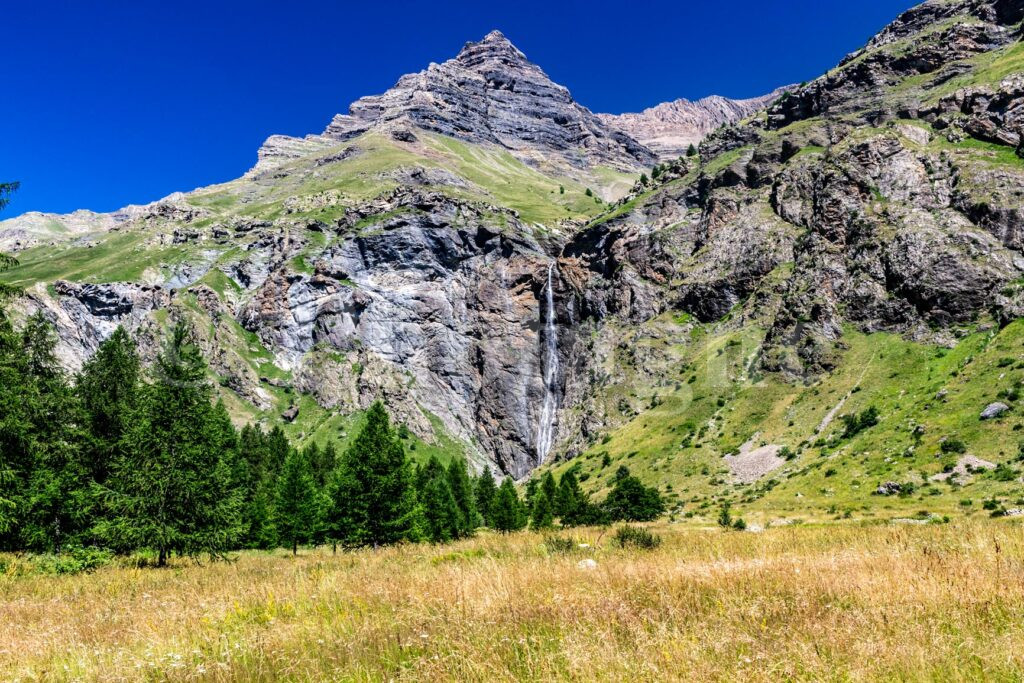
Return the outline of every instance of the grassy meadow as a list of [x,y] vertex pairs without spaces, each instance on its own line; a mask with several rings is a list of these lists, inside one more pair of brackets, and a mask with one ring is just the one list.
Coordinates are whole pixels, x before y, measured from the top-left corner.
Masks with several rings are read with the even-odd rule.
[[529,533],[501,536],[488,533],[448,546],[411,546],[333,554],[329,548],[300,550],[299,555],[243,553],[226,562],[196,564],[182,559],[165,571],[116,563],[88,573],[49,576],[28,570],[26,557],[3,556],[0,577],[0,679],[7,681],[279,681],[726,680],[730,681],[963,680],[1022,680],[1024,667],[1024,528],[1013,520],[976,520],[940,525],[791,525],[754,533],[665,524],[650,527],[664,539],[656,550],[615,548],[610,530],[573,530],[573,549],[557,551],[543,535]]

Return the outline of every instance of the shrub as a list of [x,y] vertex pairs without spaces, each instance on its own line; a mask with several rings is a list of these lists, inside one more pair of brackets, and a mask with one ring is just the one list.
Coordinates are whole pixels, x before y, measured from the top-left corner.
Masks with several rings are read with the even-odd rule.
[[567,554],[574,551],[577,546],[576,541],[570,537],[549,536],[544,539],[544,546],[550,554]]
[[991,476],[997,481],[1004,482],[1012,481],[1017,478],[1017,473],[1015,469],[1001,462],[992,472]]
[[845,428],[843,434],[843,438],[851,438],[863,431],[878,424],[879,420],[879,411],[873,406],[871,406],[859,414],[853,414],[843,415],[842,418]]
[[92,571],[110,563],[114,554],[108,550],[91,547],[72,547],[62,554],[56,555],[49,554],[35,557],[32,563],[36,572],[50,574],[73,574]]
[[961,454],[965,453],[967,449],[965,444],[962,440],[954,438],[949,438],[942,442],[940,449],[943,453],[950,454],[950,453]]
[[661,545],[662,540],[661,537],[643,528],[628,525],[619,528],[613,537],[613,541],[618,547],[623,548],[654,549]]

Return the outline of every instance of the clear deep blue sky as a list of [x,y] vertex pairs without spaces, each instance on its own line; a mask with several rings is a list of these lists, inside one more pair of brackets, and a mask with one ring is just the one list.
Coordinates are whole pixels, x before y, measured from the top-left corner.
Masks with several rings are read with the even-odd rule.
[[257,146],[271,133],[299,135],[321,131],[332,116],[360,96],[384,91],[401,75],[454,56],[463,44],[497,28],[583,104],[598,112],[634,111],[668,100],[718,94],[737,97],[758,95],[777,86],[816,77],[913,4],[915,0],[681,0],[616,2],[539,0],[458,2],[411,2],[211,1],[55,2],[6,3],[0,15],[0,102],[0,180],[21,180],[22,188],[3,217],[31,210],[65,212],[80,208],[106,211],[237,177],[255,162]]

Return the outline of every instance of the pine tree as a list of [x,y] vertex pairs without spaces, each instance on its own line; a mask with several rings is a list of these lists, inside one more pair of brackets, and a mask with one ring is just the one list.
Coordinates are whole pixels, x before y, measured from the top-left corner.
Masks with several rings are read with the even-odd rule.
[[555,512],[564,522],[565,518],[573,517],[585,497],[575,473],[575,468],[570,468],[560,478],[554,506]]
[[342,457],[331,483],[329,514],[332,537],[350,546],[390,544],[406,539],[411,534],[415,504],[415,490],[412,485],[412,471],[406,460],[403,445],[392,430],[387,413],[380,402],[376,402],[367,412],[366,421]]
[[527,481],[524,498],[525,500],[525,508],[528,512],[532,511],[534,499],[537,493],[539,485],[539,480],[536,478],[532,478]]
[[[557,497],[558,483],[549,469],[540,480],[539,489],[547,498],[549,506],[553,506]],[[535,499],[533,508],[537,505]]]
[[4,312],[0,308],[0,547],[13,550],[19,548],[15,536],[21,511],[17,499],[23,474],[30,465],[33,431],[28,402],[31,389],[28,371],[28,361],[19,337]]
[[686,153],[686,157],[692,157],[696,156],[698,152],[697,149],[692,142],[688,147]]
[[154,370],[155,382],[143,389],[123,442],[122,453],[112,473],[105,498],[113,515],[97,526],[97,532],[118,549],[152,548],[158,554],[158,565],[164,566],[171,552],[194,555],[203,552],[218,556],[234,545],[240,531],[240,492],[232,489],[230,464],[219,450],[219,430],[215,428],[210,388],[205,379],[206,364],[198,349],[190,341],[187,327],[180,322],[174,329],[157,360]]
[[318,516],[319,510],[316,487],[308,458],[296,449],[292,449],[284,463],[277,483],[274,510],[275,527],[280,541],[292,549],[293,555],[297,554],[298,545],[307,542],[316,536],[319,524]]
[[60,552],[66,543],[76,541],[89,522],[89,481],[81,456],[80,407],[55,355],[56,331],[52,324],[39,312],[28,318],[21,332],[29,389],[24,398],[33,429],[30,450],[25,461],[20,496],[21,519],[20,544],[31,549]]
[[446,476],[433,476],[424,482],[420,496],[420,513],[422,517],[423,534],[429,542],[438,543],[447,542],[458,537],[461,522],[460,517],[461,513]]
[[492,509],[493,523],[493,528],[498,531],[506,533],[523,529],[526,524],[526,515],[521,501],[510,478],[505,478],[498,488]]
[[242,533],[241,542],[244,547],[267,549],[276,546],[277,542],[270,513],[274,485],[276,481],[276,473],[269,472],[267,437],[259,426],[245,425],[241,431],[239,438],[238,477],[241,482],[241,496],[242,500],[241,517]]
[[565,527],[600,524],[604,522],[604,516],[601,508],[592,503],[588,494],[582,488],[576,475],[576,467],[566,471],[560,479],[555,506],[556,513],[559,517],[561,525]]
[[457,507],[457,513],[456,538],[462,538],[469,537],[479,525],[479,518],[472,483],[467,471],[465,462],[460,458],[454,458],[449,464],[446,472],[447,482]]
[[322,488],[326,486],[331,474],[337,466],[337,460],[336,449],[333,442],[330,441],[322,448],[315,443],[311,443],[306,447],[305,452],[306,457],[310,464],[311,472],[318,488]]
[[86,432],[85,458],[90,475],[95,482],[102,484],[106,481],[110,465],[117,456],[117,449],[126,431],[128,418],[138,398],[140,371],[140,363],[135,344],[124,328],[119,326],[109,338],[101,343],[96,353],[86,361],[76,384],[76,393],[83,407]]
[[481,518],[482,524],[489,527],[493,527],[493,517],[492,508],[497,491],[496,485],[493,476],[489,467],[485,467],[483,471],[477,479],[475,486],[475,496],[477,508]]
[[550,529],[553,525],[553,513],[552,504],[543,486],[535,498],[530,523],[532,529],[539,530]]

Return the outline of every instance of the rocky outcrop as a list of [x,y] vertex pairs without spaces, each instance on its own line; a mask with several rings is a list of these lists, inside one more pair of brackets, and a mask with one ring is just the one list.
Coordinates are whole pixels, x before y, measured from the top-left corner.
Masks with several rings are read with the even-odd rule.
[[681,99],[660,104],[638,113],[610,114],[598,114],[599,118],[610,126],[620,129],[649,148],[663,160],[674,159],[685,155],[690,145],[697,145],[708,135],[724,125],[737,122],[765,108],[796,86],[786,86],[761,96],[745,99],[732,99],[716,95],[705,97],[695,101]]

